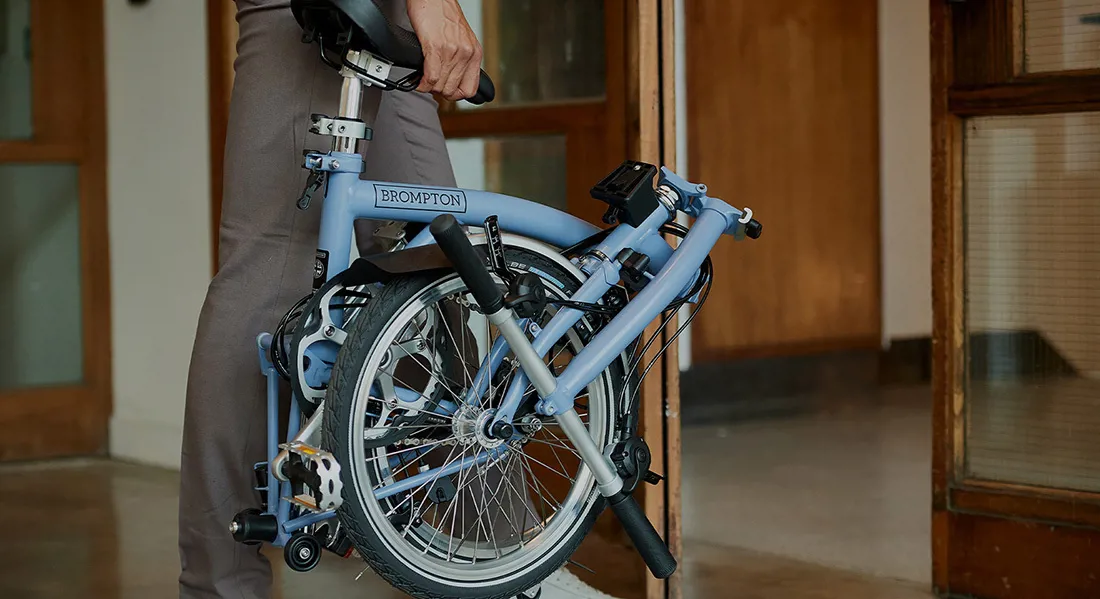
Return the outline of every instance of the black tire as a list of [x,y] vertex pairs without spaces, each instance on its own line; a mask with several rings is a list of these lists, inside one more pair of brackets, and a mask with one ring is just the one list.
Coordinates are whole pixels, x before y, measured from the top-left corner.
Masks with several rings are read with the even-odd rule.
[[[578,523],[545,557],[527,567],[529,571],[498,584],[487,583],[476,587],[451,586],[426,578],[394,556],[379,536],[355,494],[358,487],[350,466],[353,456],[349,431],[355,430],[353,413],[354,396],[361,372],[376,341],[397,314],[424,289],[443,280],[455,278],[453,274],[431,276],[414,276],[390,282],[373,300],[348,331],[348,336],[334,367],[330,386],[325,400],[324,421],[324,445],[343,466],[344,501],[338,513],[356,549],[370,566],[393,586],[418,599],[511,599],[541,583],[548,576],[566,564],[605,507],[607,502],[595,491]],[[582,283],[555,262],[531,251],[508,247],[507,256],[511,269],[538,273],[547,281],[545,274],[555,278],[564,292],[571,296]],[[611,436],[616,440],[634,432],[619,430],[619,401],[624,385],[634,385],[636,377],[624,377],[625,358],[617,361],[605,371],[611,390]],[[585,318],[576,327],[589,326]]]

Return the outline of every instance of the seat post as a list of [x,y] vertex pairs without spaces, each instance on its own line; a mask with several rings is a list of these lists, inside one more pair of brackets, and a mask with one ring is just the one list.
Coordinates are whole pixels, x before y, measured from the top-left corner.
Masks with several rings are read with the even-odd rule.
[[[370,83],[362,80],[358,74],[345,66],[340,72],[343,79],[339,108],[339,118],[360,120],[363,87]],[[352,153],[357,152],[357,138],[341,136],[335,136],[333,149],[335,152]],[[369,55],[352,50],[347,55],[347,61],[362,67],[366,65],[361,63],[369,62]]]

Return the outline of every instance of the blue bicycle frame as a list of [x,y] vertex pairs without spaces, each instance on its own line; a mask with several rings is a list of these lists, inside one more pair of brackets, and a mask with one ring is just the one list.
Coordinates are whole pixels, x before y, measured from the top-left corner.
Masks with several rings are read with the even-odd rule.
[[[637,226],[621,224],[582,258],[574,260],[587,277],[572,299],[579,302],[598,302],[620,279],[621,263],[615,258],[627,247],[649,256],[649,282],[584,348],[554,380],[553,392],[539,398],[536,408],[541,415],[554,416],[572,411],[575,396],[620,356],[657,316],[692,286],[703,261],[723,234],[736,234],[752,215],[707,195],[705,185],[691,184],[663,167],[657,186],[667,200]],[[323,200],[318,255],[323,280],[330,280],[350,266],[355,219],[366,219],[425,223],[449,213],[462,225],[481,226],[487,217],[495,215],[502,230],[561,248],[572,246],[599,231],[596,226],[573,216],[535,202],[484,191],[361,180],[364,159],[357,153],[333,151],[306,155],[305,167],[326,173],[327,185]],[[276,514],[280,526],[276,546],[284,545],[292,532],[333,516],[335,512],[313,513],[290,520],[290,503],[278,501],[291,495],[290,483],[278,481],[269,467],[265,491],[269,510]],[[559,310],[544,328],[527,327],[533,335],[531,346],[541,359],[582,318],[583,311],[566,307]],[[272,461],[279,452],[277,375],[267,356],[271,335],[259,337],[261,366],[269,382],[268,455]],[[485,451],[479,456],[420,473],[374,492],[381,499],[483,462],[491,457]],[[465,399],[473,405],[480,401],[496,368],[510,348],[502,335],[487,354]],[[521,367],[505,394],[494,419],[510,422],[528,386],[528,373]],[[697,219],[684,239],[674,250],[658,231],[673,218],[678,209]],[[292,402],[286,440],[292,439],[302,425],[298,402]],[[426,228],[407,244],[412,248],[435,242]],[[358,107],[341,106],[341,115],[358,113]],[[335,325],[342,326],[339,311],[332,311]],[[601,492],[610,493],[601,482]]]

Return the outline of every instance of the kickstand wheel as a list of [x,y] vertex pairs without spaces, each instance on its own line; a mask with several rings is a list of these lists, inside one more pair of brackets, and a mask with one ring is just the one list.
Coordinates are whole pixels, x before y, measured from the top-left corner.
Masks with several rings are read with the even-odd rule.
[[296,532],[284,547],[284,560],[292,570],[299,572],[308,572],[317,566],[321,558],[321,545],[319,540],[311,534]]
[[540,586],[518,594],[515,599],[538,599],[541,597],[541,593],[542,589],[540,584]]

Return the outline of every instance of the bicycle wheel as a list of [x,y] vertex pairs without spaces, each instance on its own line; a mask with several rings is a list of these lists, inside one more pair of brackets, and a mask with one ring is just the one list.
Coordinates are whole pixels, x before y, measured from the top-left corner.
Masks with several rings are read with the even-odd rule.
[[[532,407],[537,397],[529,387],[516,418],[516,434],[506,442],[487,435],[484,424],[499,404],[515,372],[515,364],[506,357],[479,403],[466,402],[466,393],[498,333],[472,306],[474,301],[456,274],[411,277],[388,284],[357,319],[337,360],[325,402],[324,441],[342,465],[345,501],[338,514],[361,556],[394,586],[417,598],[509,598],[534,586],[567,562],[605,505],[591,472],[553,419],[538,416]],[[626,395],[623,360],[617,360],[577,397],[577,410],[600,448],[621,438],[618,400]],[[567,298],[582,283],[554,261],[529,250],[511,247],[506,249],[510,268],[540,275],[551,298]],[[593,329],[584,318],[551,350],[548,361],[558,372],[583,348]],[[448,476],[438,474],[404,483],[422,472],[460,463],[476,464]],[[551,304],[536,321],[544,325],[556,311]]]

